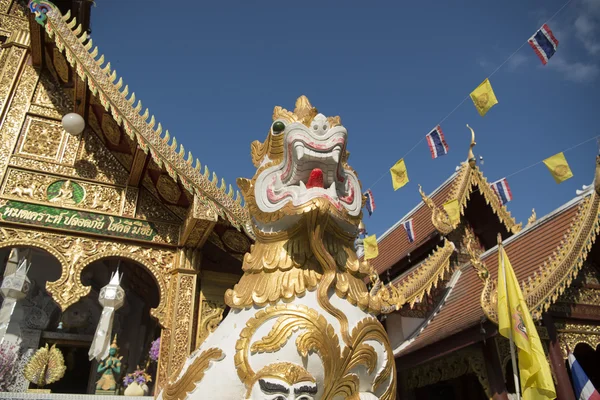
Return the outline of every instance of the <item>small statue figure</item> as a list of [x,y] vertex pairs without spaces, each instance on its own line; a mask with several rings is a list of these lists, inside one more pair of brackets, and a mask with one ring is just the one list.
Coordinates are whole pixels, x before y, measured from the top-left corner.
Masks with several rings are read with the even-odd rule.
[[56,202],[62,204],[73,205],[77,203],[73,198],[74,192],[73,194],[73,190],[70,179],[68,180],[60,187],[58,194],[54,198],[50,199],[50,202]]
[[100,379],[97,382],[96,389],[96,393],[101,392],[112,392],[114,393],[117,387],[115,376],[120,376],[121,370],[121,364],[122,356],[118,357],[117,335],[115,334],[114,338],[109,350],[109,356],[100,362],[98,367],[97,372],[102,374]]

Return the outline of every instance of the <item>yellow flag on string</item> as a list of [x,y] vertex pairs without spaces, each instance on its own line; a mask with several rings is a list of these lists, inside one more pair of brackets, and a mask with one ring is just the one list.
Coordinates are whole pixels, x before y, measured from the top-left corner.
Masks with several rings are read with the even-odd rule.
[[460,207],[458,202],[455,198],[443,204],[444,209],[448,215],[452,224],[457,225],[460,221]]
[[499,261],[498,286],[497,290],[498,296],[498,309],[499,333],[506,338],[512,339],[518,350],[518,368],[520,375],[520,383],[523,400],[552,399],[556,398],[556,392],[548,363],[537,331],[525,301],[513,269],[502,245],[499,244]]
[[376,235],[370,235],[372,236],[365,237],[363,241],[364,251],[364,259],[366,260],[376,258],[378,255],[378,246],[377,242]]
[[397,190],[402,187],[406,185],[409,181],[409,180],[405,163],[403,159],[400,159],[390,170],[394,190]]
[[495,105],[499,102],[498,101],[492,88],[490,81],[486,78],[470,95],[471,98],[477,110],[482,117]]
[[546,166],[555,180],[557,184],[559,184],[564,181],[572,177],[573,174],[562,151],[560,153],[548,158],[543,161]]

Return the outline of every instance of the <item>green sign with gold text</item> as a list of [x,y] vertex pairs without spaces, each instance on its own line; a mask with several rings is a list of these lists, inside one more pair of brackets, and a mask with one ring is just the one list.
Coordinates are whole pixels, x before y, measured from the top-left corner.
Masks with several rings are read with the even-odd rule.
[[55,208],[42,205],[32,204],[15,201],[8,201],[6,205],[0,206],[0,220],[5,221],[24,223],[32,225],[70,230],[95,234],[148,241],[152,241],[157,233],[155,226],[150,222],[73,210]]

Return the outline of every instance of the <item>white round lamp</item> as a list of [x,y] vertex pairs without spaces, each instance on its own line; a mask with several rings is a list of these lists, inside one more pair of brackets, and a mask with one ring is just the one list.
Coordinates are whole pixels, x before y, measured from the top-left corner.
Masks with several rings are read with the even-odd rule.
[[72,135],[77,136],[84,130],[85,126],[85,122],[82,116],[76,113],[69,113],[64,116],[62,120],[62,125],[66,132]]

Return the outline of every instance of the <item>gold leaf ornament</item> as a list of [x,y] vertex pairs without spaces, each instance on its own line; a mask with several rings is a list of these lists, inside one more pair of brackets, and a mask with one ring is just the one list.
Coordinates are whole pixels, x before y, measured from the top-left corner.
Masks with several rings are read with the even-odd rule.
[[54,345],[49,349],[47,343],[45,347],[38,349],[26,365],[23,373],[26,379],[40,387],[53,383],[59,380],[64,376],[66,369],[64,362],[64,358],[61,351]]

